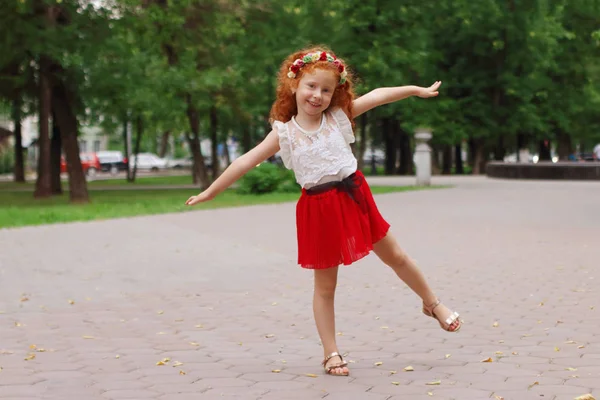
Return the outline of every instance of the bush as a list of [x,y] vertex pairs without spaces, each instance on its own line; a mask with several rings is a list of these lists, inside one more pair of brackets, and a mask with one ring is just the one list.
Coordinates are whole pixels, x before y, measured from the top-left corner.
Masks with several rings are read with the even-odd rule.
[[0,174],[12,173],[14,168],[14,151],[13,147],[5,146],[7,147],[0,148]]
[[238,192],[245,194],[262,194],[276,192],[300,192],[300,187],[296,182],[292,171],[280,167],[271,163],[266,162],[261,164],[257,167],[249,171],[239,182]]

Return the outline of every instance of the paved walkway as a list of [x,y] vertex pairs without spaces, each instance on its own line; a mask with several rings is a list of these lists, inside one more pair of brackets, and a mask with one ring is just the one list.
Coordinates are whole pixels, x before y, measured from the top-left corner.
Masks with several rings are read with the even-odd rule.
[[453,189],[376,195],[376,200],[402,245],[416,259],[441,298],[461,313],[466,323],[459,334],[444,333],[434,321],[420,314],[418,299],[372,255],[341,271],[337,301],[339,344],[351,362],[351,378],[326,377],[319,366],[322,353],[312,319],[312,274],[295,266],[294,204],[283,204],[70,224],[0,230],[0,399],[110,400],[115,399],[325,399],[362,400],[482,399],[549,400],[571,399],[589,393],[600,399],[600,299],[598,285],[600,270],[600,184],[584,182],[514,182],[477,177],[458,179]]

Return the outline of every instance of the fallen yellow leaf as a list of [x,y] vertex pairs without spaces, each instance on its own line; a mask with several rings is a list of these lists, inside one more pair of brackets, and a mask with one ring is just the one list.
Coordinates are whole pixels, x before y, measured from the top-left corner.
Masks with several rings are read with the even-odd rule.
[[201,324],[199,324],[194,326],[197,328],[203,328],[203,325]]
[[430,396],[433,396],[433,392],[428,392],[426,393]]
[[400,382],[391,382],[392,384],[397,386],[400,385]]
[[501,396],[497,395],[495,395],[494,399],[497,400],[503,400],[505,399]]
[[514,355],[518,355],[519,353],[515,351],[511,353]]
[[315,374],[311,374],[309,373],[304,375],[308,376],[306,377],[317,378],[317,375]]
[[575,398],[575,400],[595,400],[595,398],[590,394],[586,394]]
[[46,349],[42,348],[37,348],[36,351],[39,352],[46,352]]
[[118,359],[120,358],[120,355],[117,354],[116,356],[115,354],[115,358]]
[[491,357],[488,358],[480,361],[482,362],[489,363],[493,362],[493,361]]
[[34,344],[33,344],[28,347],[32,350],[34,350],[38,347]]
[[554,350],[554,351],[559,352],[560,350],[560,348],[559,347],[555,347]]
[[275,373],[279,373],[282,371],[278,369],[273,369],[272,372]]
[[426,385],[441,385],[441,381],[438,380],[438,381],[427,382]]
[[403,369],[403,370],[407,372],[415,371],[413,370],[415,369],[411,366],[408,366]]
[[576,344],[576,342],[572,340],[565,342],[567,344]]
[[70,300],[69,298],[68,303],[72,305],[75,304],[75,301],[71,299]]
[[200,346],[200,344],[196,342],[190,342],[190,345],[195,346]]
[[566,368],[567,371],[577,371],[577,368],[567,367],[569,368]]
[[539,385],[539,382],[535,381],[537,382],[535,382],[532,384],[528,386],[528,390],[537,385]]
[[270,305],[275,306],[279,303],[275,302],[274,302]]
[[379,362],[375,362],[374,365],[376,366],[380,366],[384,363],[380,361]]
[[29,301],[29,298],[27,297],[22,297],[20,301],[23,302]]
[[579,347],[578,345],[578,349],[582,349],[586,347],[584,345],[580,345]]
[[393,370],[389,372],[390,374],[390,376],[395,374],[398,372],[394,370]]
[[497,322],[494,322],[492,326],[494,327],[498,327],[499,326],[499,322],[495,321]]
[[274,334],[269,334],[265,335],[265,338],[271,338],[275,336]]
[[15,322],[15,326],[17,327],[21,327],[23,325],[19,322]]
[[341,336],[344,334],[341,332],[337,332],[337,336]]
[[495,354],[498,355],[503,355],[503,352],[501,351],[496,351]]
[[29,355],[23,359],[27,361],[29,360],[32,360],[36,358],[36,355],[33,353],[29,353],[31,354],[27,354]]
[[451,354],[446,354],[445,357],[447,359],[451,357]]
[[186,375],[186,372],[182,370],[180,370],[179,373],[181,375]]
[[156,312],[158,313],[156,314],[160,315],[164,314],[164,311],[162,310],[160,310]]
[[389,329],[389,327],[387,326],[381,326],[380,329]]
[[183,363],[181,362],[175,361],[172,366],[175,367],[183,365]]

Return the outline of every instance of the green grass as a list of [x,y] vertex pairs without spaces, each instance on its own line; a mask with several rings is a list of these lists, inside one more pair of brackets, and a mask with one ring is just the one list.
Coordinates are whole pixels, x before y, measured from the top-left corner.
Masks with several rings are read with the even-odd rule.
[[[262,195],[242,195],[231,189],[227,190],[212,201],[191,207],[185,206],[185,200],[198,192],[191,189],[170,189],[168,190],[142,190],[92,191],[90,195],[91,203],[81,205],[69,204],[69,198],[68,193],[48,199],[34,199],[31,192],[0,192],[0,228],[82,221],[101,220],[123,217],[180,212],[195,210],[277,203],[296,201],[300,193],[274,193]],[[378,194],[439,188],[442,186],[434,186],[427,188],[408,186],[397,187],[385,186],[372,186],[372,193]]]
[[[128,182],[123,178],[115,179],[93,180],[88,181],[88,188],[91,189],[109,186],[125,186],[134,187],[144,185],[155,185],[159,186],[164,185],[183,185],[194,184],[191,175],[177,175],[175,176],[145,177],[138,177],[134,183]],[[5,190],[24,189],[22,188],[33,190],[35,185],[35,181],[29,181],[25,183],[0,182],[0,191]],[[62,181],[63,189],[68,189],[68,181]]]

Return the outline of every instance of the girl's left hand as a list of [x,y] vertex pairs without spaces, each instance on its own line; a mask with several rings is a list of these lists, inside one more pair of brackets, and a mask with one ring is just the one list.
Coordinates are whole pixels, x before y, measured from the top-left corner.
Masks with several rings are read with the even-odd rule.
[[436,81],[433,85],[427,88],[425,88],[419,87],[416,95],[419,97],[424,98],[428,98],[438,96],[439,92],[437,91],[441,84],[441,81]]

